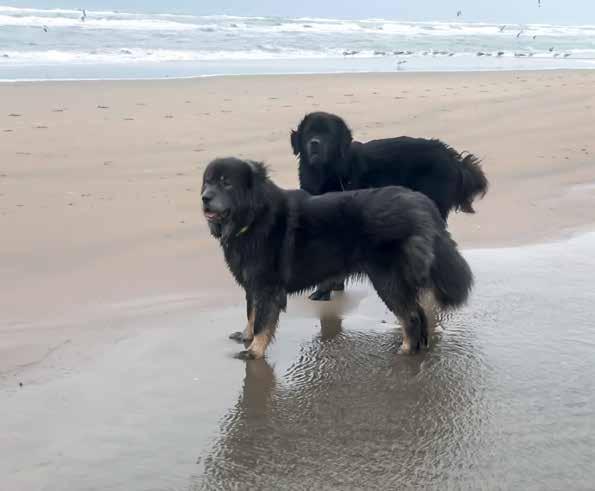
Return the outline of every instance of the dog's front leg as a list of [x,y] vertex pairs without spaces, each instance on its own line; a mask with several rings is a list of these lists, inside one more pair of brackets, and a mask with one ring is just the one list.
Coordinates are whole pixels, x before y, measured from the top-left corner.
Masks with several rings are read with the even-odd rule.
[[253,297],[254,303],[253,307],[254,317],[253,327],[254,335],[251,343],[246,350],[239,353],[238,356],[241,359],[260,359],[264,357],[266,350],[274,335],[278,322],[280,311],[284,308],[285,296],[278,293],[280,292],[259,292]]
[[236,341],[241,342],[251,342],[254,337],[255,304],[254,298],[252,293],[250,289],[246,289],[246,301],[247,319],[247,323],[246,328],[242,331],[237,331],[230,334],[229,338]]

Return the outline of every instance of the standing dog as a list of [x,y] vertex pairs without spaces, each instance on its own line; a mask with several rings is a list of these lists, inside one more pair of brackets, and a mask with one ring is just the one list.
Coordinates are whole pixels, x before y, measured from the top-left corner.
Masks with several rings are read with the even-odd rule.
[[[480,166],[479,160],[471,154],[464,156],[439,140],[403,137],[375,140],[365,143],[354,142],[349,128],[339,116],[323,112],[315,112],[307,115],[291,133],[291,143],[294,154],[299,156],[299,171],[300,187],[314,195],[330,192],[389,186],[402,186],[423,193],[434,201],[445,221],[452,209],[474,214],[472,203],[476,197],[486,195],[488,182]],[[342,277],[320,286],[309,298],[313,300],[330,300],[330,290],[343,290]]]
[[402,352],[409,353],[417,351],[428,344],[429,327],[425,311],[420,304],[421,297],[429,291],[442,308],[455,308],[465,303],[473,283],[471,270],[445,228],[445,224],[433,202],[422,194],[398,186],[313,196],[301,190],[282,190],[271,181],[262,163],[228,158],[211,161],[204,172],[202,188],[203,212],[213,236],[219,239],[228,266],[235,279],[245,289],[248,321],[244,332],[234,333],[231,338],[249,342],[249,347],[238,356],[245,359],[262,358],[277,326],[280,312],[286,308],[287,295],[304,291],[331,277],[368,277],[381,299],[399,319],[403,327]]

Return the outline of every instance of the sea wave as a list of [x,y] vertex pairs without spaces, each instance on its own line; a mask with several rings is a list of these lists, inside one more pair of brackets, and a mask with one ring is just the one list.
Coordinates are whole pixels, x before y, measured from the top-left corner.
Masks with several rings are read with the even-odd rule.
[[383,37],[396,35],[425,37],[432,36],[448,37],[453,36],[492,36],[506,38],[520,33],[524,36],[555,37],[578,37],[593,38],[595,34],[595,25],[570,26],[543,24],[508,25],[489,23],[455,22],[410,22],[382,19],[348,20],[325,18],[246,17],[225,15],[197,16],[185,14],[151,14],[126,12],[86,10],[83,21],[82,9],[41,9],[0,6],[0,26],[11,27],[39,27],[126,30],[169,31],[181,31],[204,30],[226,32],[245,31],[256,34],[260,33],[341,34],[366,34]]
[[107,50],[81,51],[63,50],[0,51],[0,66],[24,64],[62,64],[66,63],[97,64],[114,64],[136,62],[142,63],[220,61],[278,60],[337,59],[353,59],[391,57],[400,60],[425,57],[430,58],[437,58],[469,56],[502,58],[521,57],[549,58],[566,57],[574,57],[578,59],[595,59],[595,50],[571,50],[565,53],[535,52],[527,54],[513,51],[483,52],[475,53],[431,50],[417,51],[399,51],[389,52],[374,50],[365,50],[357,52],[339,49],[319,51],[293,49],[280,49],[270,46],[262,46],[258,49],[206,51],[196,50],[181,50],[130,48],[122,48]]

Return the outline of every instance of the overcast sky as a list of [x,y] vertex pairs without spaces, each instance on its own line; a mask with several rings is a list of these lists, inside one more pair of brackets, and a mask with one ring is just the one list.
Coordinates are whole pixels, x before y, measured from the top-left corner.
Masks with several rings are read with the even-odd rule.
[[463,12],[461,20],[515,23],[540,23],[595,24],[595,0],[542,0],[539,8],[537,0],[325,0],[125,0],[0,0],[0,5],[11,5],[25,7],[107,9],[164,12],[183,12],[199,14],[218,14],[309,17],[370,18],[377,17],[408,20],[454,20],[459,9]]

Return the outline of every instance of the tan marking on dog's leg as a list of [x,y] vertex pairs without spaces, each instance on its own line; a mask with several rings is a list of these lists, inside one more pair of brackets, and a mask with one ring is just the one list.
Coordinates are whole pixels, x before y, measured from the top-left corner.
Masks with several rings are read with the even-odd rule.
[[247,350],[248,350],[254,359],[260,359],[264,357],[267,348],[273,336],[274,328],[266,328],[265,330],[254,337],[250,345]]
[[437,302],[433,290],[427,289],[422,293],[420,300],[420,305],[424,311],[426,316],[427,323],[428,337],[428,343],[433,335],[438,321],[438,311]]
[[406,354],[411,354],[411,341],[409,336],[407,332],[407,323],[406,325],[407,320],[401,316],[397,316],[397,318],[401,327],[402,335],[402,344],[399,349],[399,353]]
[[412,350],[411,349],[411,342],[404,326],[402,330],[403,332],[403,337],[402,344],[400,348],[400,352],[404,354],[411,354]]
[[246,327],[243,334],[245,340],[253,340],[254,336],[255,309],[253,307],[248,318],[247,326]]

